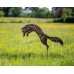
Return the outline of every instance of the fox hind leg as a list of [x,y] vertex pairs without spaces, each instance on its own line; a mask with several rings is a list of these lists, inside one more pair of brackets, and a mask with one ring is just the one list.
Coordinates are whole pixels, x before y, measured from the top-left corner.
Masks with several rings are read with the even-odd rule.
[[47,38],[45,37],[41,39],[41,42],[47,47],[47,51],[48,53],[48,49],[49,47],[47,43]]
[[47,38],[44,38],[40,41],[46,46],[47,50],[47,58],[48,56],[48,51],[49,47],[47,43]]

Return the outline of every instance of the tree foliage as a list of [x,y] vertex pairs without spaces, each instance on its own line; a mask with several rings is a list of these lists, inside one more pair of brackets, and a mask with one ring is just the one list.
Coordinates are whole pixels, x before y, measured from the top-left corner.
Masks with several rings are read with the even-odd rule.
[[0,7],[0,10],[4,12],[4,16],[7,17],[8,17],[8,14],[11,7]]
[[[52,8],[53,9],[53,11],[56,18],[59,18],[59,21],[62,21],[63,20],[63,22],[65,22],[68,21],[68,18],[70,22],[70,18],[71,20],[73,19],[74,20],[73,16],[74,17],[74,8],[73,7],[54,7],[54,8]],[[61,19],[61,20],[60,20]]]
[[19,14],[21,14],[23,9],[20,7],[0,7],[0,9],[4,14],[5,17],[11,17],[9,16],[17,17],[21,15]]
[[48,8],[44,7],[43,8],[35,7],[28,7],[25,9],[29,8],[32,12],[31,17],[42,18],[48,18],[50,16],[50,12]]
[[4,16],[4,12],[0,10],[0,17],[3,17]]
[[20,7],[16,7],[14,8],[10,8],[8,15],[8,16],[19,17],[22,15],[22,8]]

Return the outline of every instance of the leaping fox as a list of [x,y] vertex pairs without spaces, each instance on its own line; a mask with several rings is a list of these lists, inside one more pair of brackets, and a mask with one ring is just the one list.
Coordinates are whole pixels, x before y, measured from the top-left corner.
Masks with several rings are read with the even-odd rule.
[[32,31],[36,32],[39,37],[41,42],[47,47],[47,52],[49,47],[49,45],[48,47],[47,40],[48,39],[52,40],[50,41],[59,42],[63,47],[63,42],[60,38],[56,37],[51,37],[45,34],[39,26],[34,24],[29,24],[25,25],[22,29],[23,35],[24,38],[25,34],[26,34],[28,38],[29,33],[33,32]]

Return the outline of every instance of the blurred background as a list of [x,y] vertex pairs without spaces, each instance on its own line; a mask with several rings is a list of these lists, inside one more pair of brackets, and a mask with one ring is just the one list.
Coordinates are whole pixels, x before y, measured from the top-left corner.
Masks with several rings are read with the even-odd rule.
[[[50,7],[52,8],[44,7],[0,7],[0,21],[1,23],[4,22],[2,23],[6,22],[4,23],[9,22],[15,23],[16,22],[20,23],[25,22],[29,23],[34,22],[39,22],[39,23],[43,22],[47,23],[54,22],[58,22],[63,23],[61,22],[66,23],[74,23],[74,7]],[[9,18],[11,19],[6,19]],[[18,20],[17,18],[18,16]],[[37,19],[34,19],[35,18]]]

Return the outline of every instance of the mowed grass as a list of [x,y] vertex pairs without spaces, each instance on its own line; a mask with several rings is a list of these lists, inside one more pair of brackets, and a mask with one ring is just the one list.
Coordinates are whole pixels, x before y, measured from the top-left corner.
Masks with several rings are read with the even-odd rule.
[[29,36],[30,37],[23,37],[22,34],[21,28],[28,23],[0,23],[0,65],[3,66],[74,66],[74,24],[67,24],[55,23],[57,24],[53,23],[35,23],[40,26],[44,32],[46,34],[50,36],[55,36],[61,38],[64,42],[64,46],[62,46],[58,43],[53,42],[48,39],[48,44],[50,47],[48,52],[48,56],[47,57],[46,47],[41,43],[39,38],[37,34],[34,32],[30,33]]

